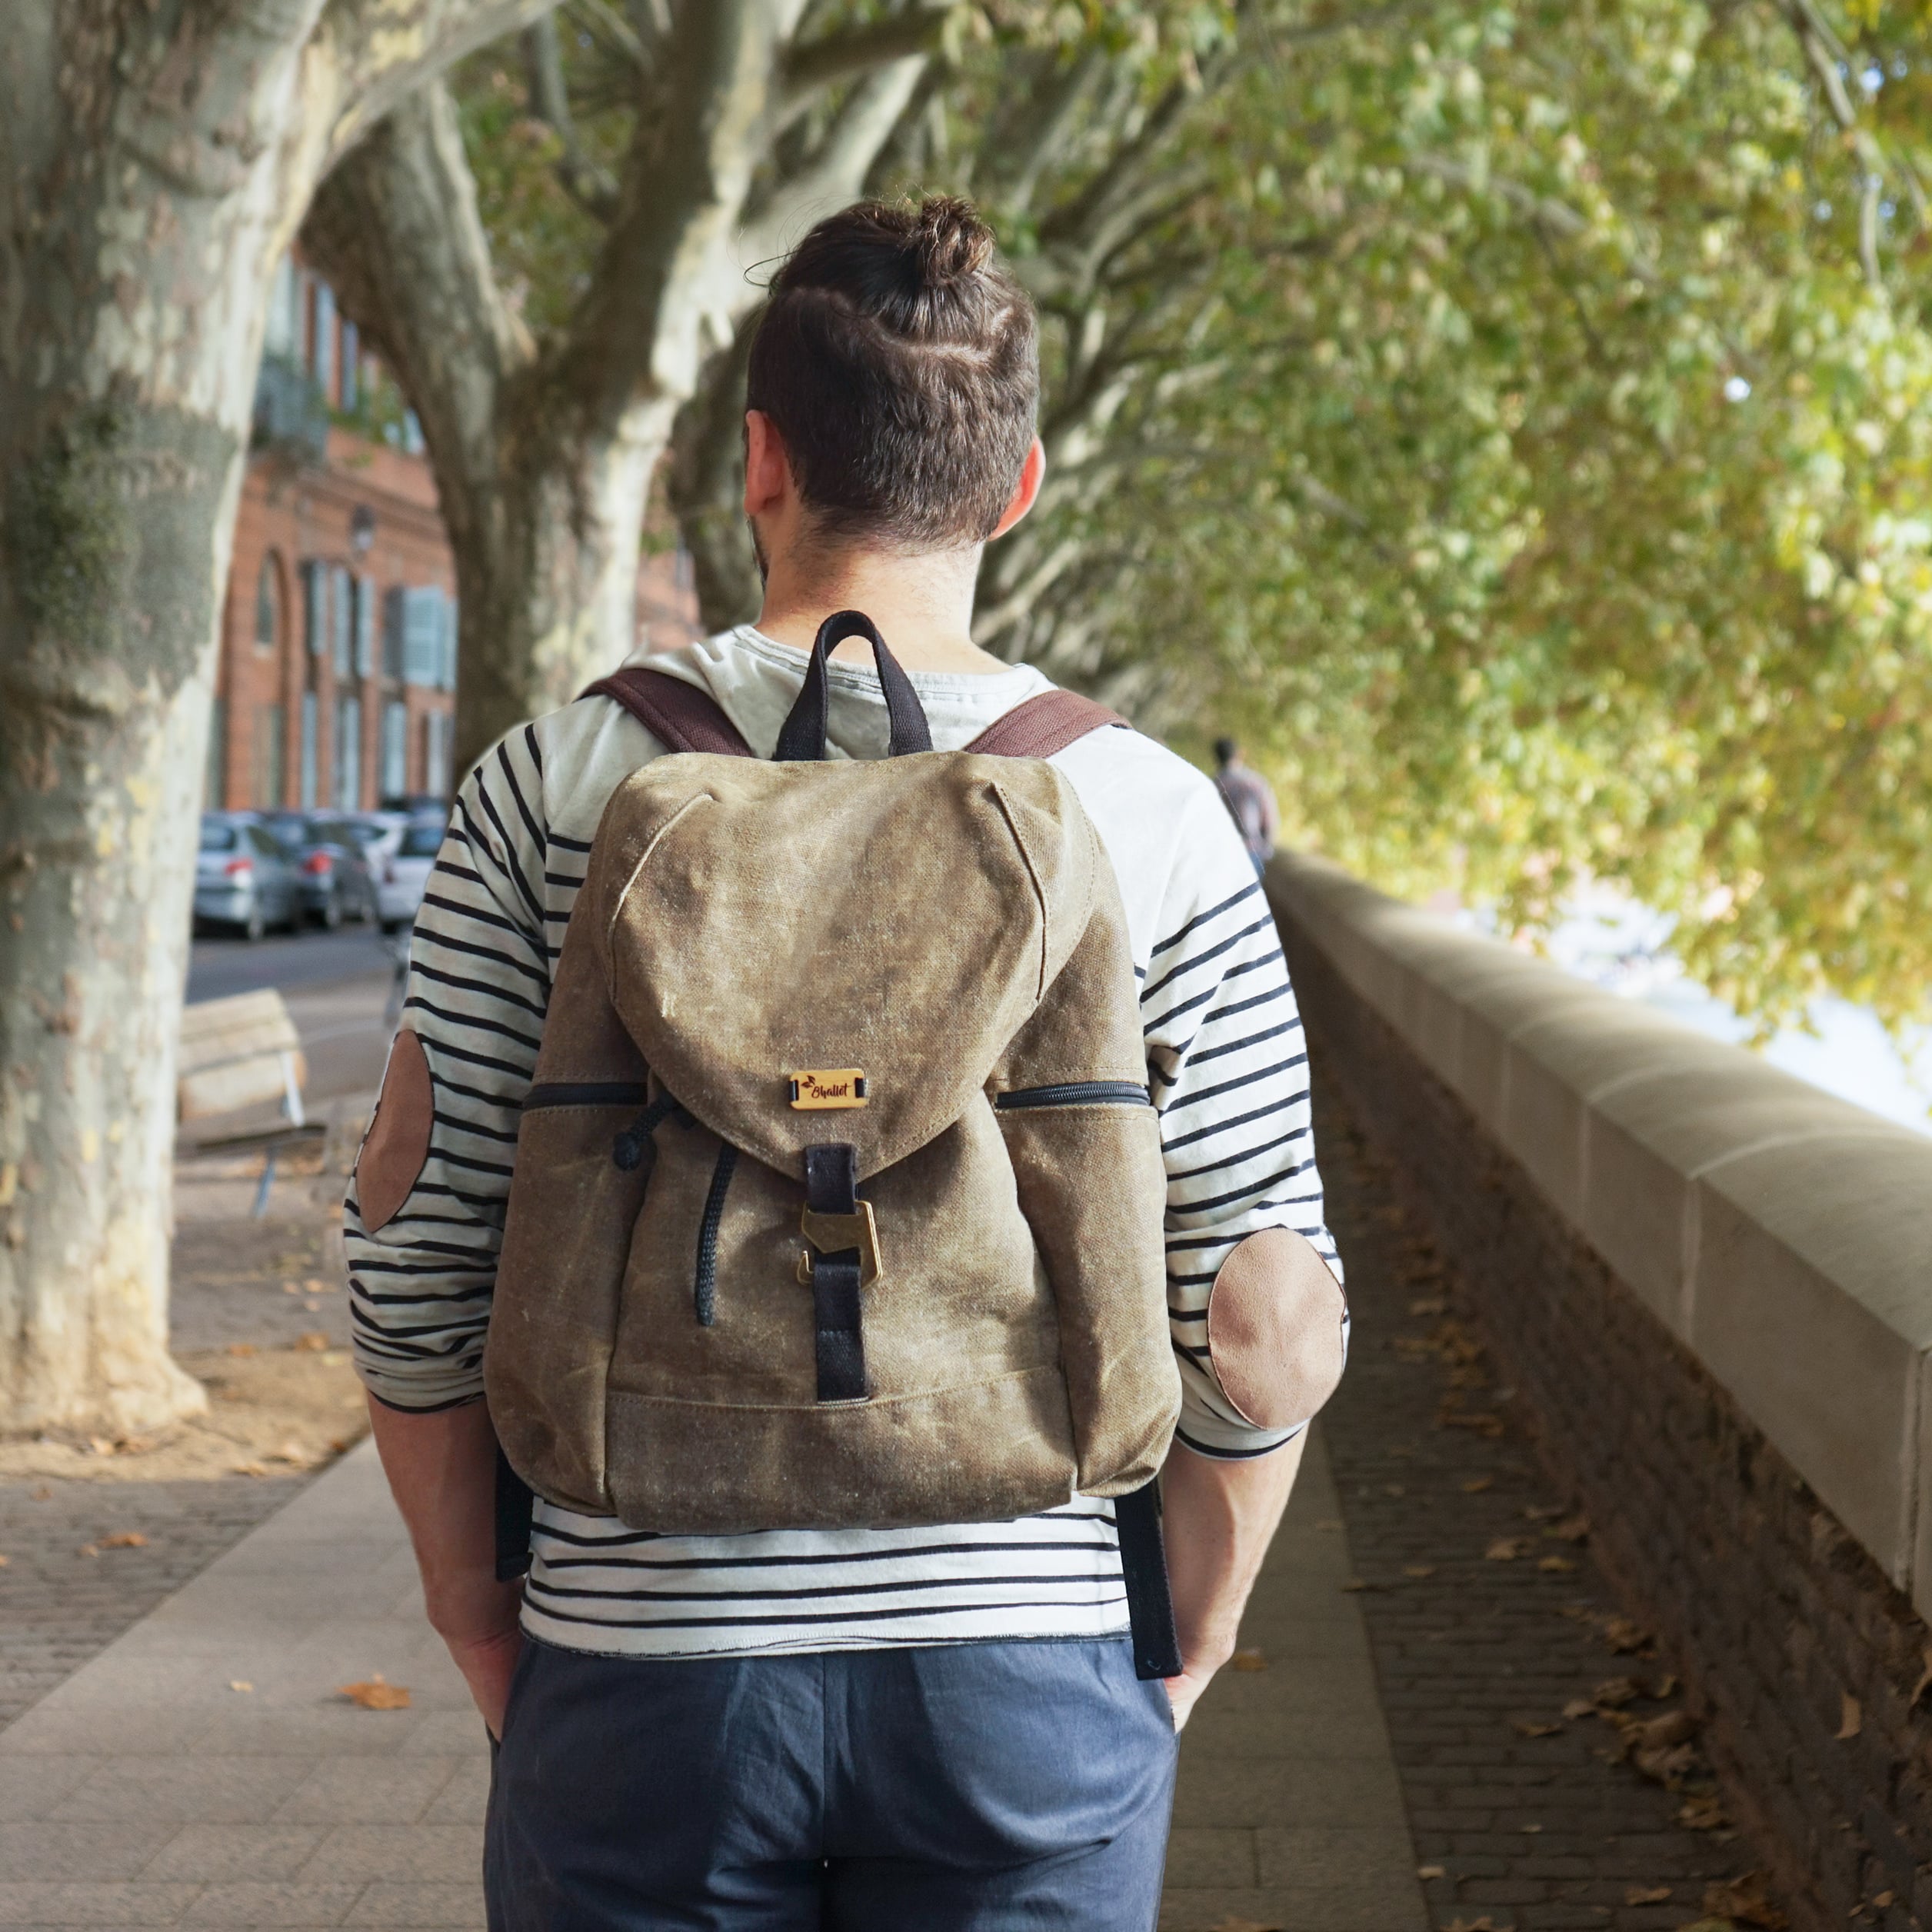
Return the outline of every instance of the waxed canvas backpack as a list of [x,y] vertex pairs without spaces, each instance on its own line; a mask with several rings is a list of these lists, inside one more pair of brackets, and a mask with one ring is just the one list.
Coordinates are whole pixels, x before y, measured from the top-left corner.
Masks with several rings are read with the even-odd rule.
[[[667,1534],[895,1526],[1013,1519],[1085,1495],[1116,1497],[1143,1674],[1178,1668],[1148,1568],[1159,1563],[1152,1481],[1168,1451],[1181,1394],[1167,1324],[1162,1231],[1166,1186],[1124,916],[1109,861],[1071,785],[1043,753],[1118,719],[1070,693],[1046,694],[963,752],[934,752],[916,692],[868,619],[846,611],[825,623],[773,761],[756,759],[701,692],[634,671],[602,685],[673,748],[618,785],[603,814],[558,961],[534,1082],[524,1103],[485,1362],[491,1411],[509,1464],[540,1495]],[[891,756],[875,761],[827,759],[828,653],[848,635],[871,640],[891,721]]]

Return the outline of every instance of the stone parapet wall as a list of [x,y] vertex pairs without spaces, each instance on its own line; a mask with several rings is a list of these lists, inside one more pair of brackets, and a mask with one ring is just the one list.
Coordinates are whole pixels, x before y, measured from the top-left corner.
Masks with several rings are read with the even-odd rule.
[[1374,892],[1324,862],[1284,855],[1267,877],[1322,1078],[1334,1080],[1417,1196],[1485,1312],[1493,1344],[1542,1427],[1544,1451],[1588,1507],[1601,1553],[1686,1671],[1714,1752],[1750,1800],[1759,1836],[1820,1927],[1888,1894],[1859,1924],[1932,1927],[1931,1637],[1920,1614],[1932,1597],[1932,1405],[1925,1395],[1932,1334],[1932,1144],[1664,1018]]

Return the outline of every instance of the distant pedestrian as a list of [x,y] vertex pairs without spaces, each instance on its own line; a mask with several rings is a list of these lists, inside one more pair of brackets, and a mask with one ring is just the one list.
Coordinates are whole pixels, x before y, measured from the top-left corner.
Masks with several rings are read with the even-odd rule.
[[1239,744],[1230,738],[1217,739],[1214,748],[1217,764],[1214,785],[1235,824],[1258,874],[1273,852],[1279,826],[1278,805],[1268,782],[1245,763]]

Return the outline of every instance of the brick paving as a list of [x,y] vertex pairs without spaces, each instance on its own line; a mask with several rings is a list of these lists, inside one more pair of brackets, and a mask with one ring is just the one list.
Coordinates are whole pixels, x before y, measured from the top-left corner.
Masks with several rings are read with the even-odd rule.
[[[308,1478],[291,1475],[254,1480],[135,1481],[22,1480],[0,1484],[0,1725],[5,1727],[290,1499]],[[137,1535],[147,1539],[142,1545],[110,1541]]]
[[[1334,1225],[1347,1265],[1354,1340],[1348,1376],[1323,1421],[1414,1841],[1434,1925],[1544,1932],[1608,1927],[1617,1932],[1664,1932],[1686,1926],[1783,1924],[1777,1904],[1746,1892],[1706,1900],[1707,1887],[1744,1879],[1760,1863],[1734,1829],[1690,1830],[1679,1817],[1721,1813],[1722,1797],[1684,1730],[1669,1660],[1657,1657],[1590,1558],[1586,1528],[1538,1465],[1532,1418],[1490,1381],[1479,1326],[1421,1225],[1401,1207],[1395,1181],[1323,1084],[1317,1084],[1317,1129]],[[1623,1729],[1634,1720],[1654,1726],[1636,1747],[1662,1783],[1622,1761]]]

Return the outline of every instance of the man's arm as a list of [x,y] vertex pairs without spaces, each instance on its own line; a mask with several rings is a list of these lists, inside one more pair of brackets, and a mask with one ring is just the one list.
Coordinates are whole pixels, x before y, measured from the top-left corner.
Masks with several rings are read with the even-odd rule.
[[500,1737],[509,1684],[522,1644],[518,1623],[522,1581],[498,1582],[495,1575],[495,1494],[498,1447],[487,1404],[480,1400],[431,1413],[411,1413],[391,1407],[371,1396],[368,1403],[372,1430],[387,1477],[410,1535],[423,1584],[428,1621],[445,1642],[491,1733]]
[[1274,1452],[1247,1461],[1209,1458],[1176,1444],[1163,1471],[1162,1487],[1168,1561],[1183,1669],[1181,1677],[1167,1681],[1178,1730],[1184,1726],[1208,1681],[1234,1654],[1241,1617],[1266,1553],[1290,1496],[1306,1441],[1305,1432]]
[[1321,1183],[1314,1156],[1305,1038],[1272,918],[1247,855],[1218,804],[1204,795],[1195,812],[1141,991],[1152,1094],[1160,1110],[1168,1180],[1167,1237],[1169,1314],[1184,1385],[1181,1420],[1163,1477],[1164,1524],[1184,1673],[1169,1684],[1179,1722],[1232,1651],[1241,1615],[1299,1467],[1304,1432],[1257,1426],[1224,1390],[1208,1334],[1208,1307],[1222,1267],[1240,1244],[1267,1229],[1285,1228],[1302,1235],[1338,1277],[1341,1268],[1323,1217]]

